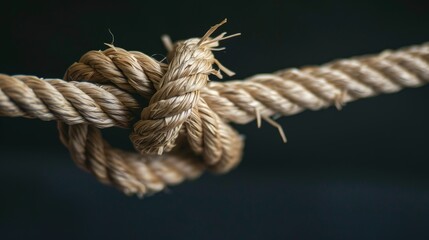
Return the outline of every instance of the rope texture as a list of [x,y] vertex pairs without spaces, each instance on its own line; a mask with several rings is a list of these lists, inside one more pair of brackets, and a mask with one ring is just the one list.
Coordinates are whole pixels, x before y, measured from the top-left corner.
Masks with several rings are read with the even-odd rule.
[[[272,74],[260,74],[241,81],[217,82],[209,81],[209,75],[221,76],[220,69],[229,75],[234,74],[220,64],[213,54],[220,41],[230,37],[223,33],[213,38],[209,37],[223,22],[214,26],[201,38],[195,38],[166,45],[169,50],[168,64],[156,60],[140,52],[126,50],[112,46],[103,51],[91,51],[83,55],[80,60],[69,67],[63,79],[41,79],[34,76],[19,75],[11,76],[0,74],[0,116],[36,118],[46,121],[57,120],[61,140],[78,166],[92,173],[103,183],[113,185],[126,193],[142,196],[163,190],[166,186],[180,183],[186,179],[195,179],[206,169],[216,173],[224,173],[235,167],[241,158],[243,139],[227,122],[245,124],[256,119],[259,126],[262,118],[282,130],[271,117],[293,115],[306,109],[315,110],[334,105],[340,108],[347,102],[384,93],[393,93],[405,87],[417,87],[429,82],[429,44],[409,47],[394,51],[388,50],[376,55],[370,55],[333,61],[324,65],[282,70]],[[99,129],[108,127],[133,128],[130,137],[138,153],[132,153],[113,148],[103,139]],[[149,100],[148,106],[142,107],[142,97]],[[214,70],[216,64],[220,70]]]

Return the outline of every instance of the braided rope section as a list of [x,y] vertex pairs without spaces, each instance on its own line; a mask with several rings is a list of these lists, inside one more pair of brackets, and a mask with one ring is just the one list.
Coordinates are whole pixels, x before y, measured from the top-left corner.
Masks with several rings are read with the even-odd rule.
[[[394,51],[388,50],[376,55],[370,55],[333,61],[324,65],[282,70],[272,74],[259,74],[241,81],[218,82],[208,81],[211,75],[222,77],[220,70],[229,75],[234,74],[219,63],[213,54],[220,41],[233,36],[227,36],[223,33],[213,38],[209,37],[223,22],[214,26],[201,38],[195,38],[173,44],[166,40],[166,45],[169,51],[168,64],[156,60],[140,52],[126,50],[112,46],[103,51],[90,51],[68,68],[63,79],[42,79],[32,76],[11,76],[0,74],[0,116],[37,118],[46,121],[57,120],[61,140],[78,166],[92,173],[103,183],[113,185],[126,193],[141,196],[161,191],[167,186],[198,177],[206,169],[216,173],[224,173],[235,167],[240,162],[243,145],[241,137],[227,122],[245,124],[256,119],[259,126],[262,118],[282,130],[270,117],[293,115],[306,109],[315,110],[334,105],[339,109],[347,102],[384,93],[393,93],[405,87],[417,87],[429,82],[429,44],[409,47]],[[115,127],[132,128],[130,138],[138,153],[132,153],[113,148],[102,137],[100,128]],[[149,100],[148,106],[142,106],[142,97]]]

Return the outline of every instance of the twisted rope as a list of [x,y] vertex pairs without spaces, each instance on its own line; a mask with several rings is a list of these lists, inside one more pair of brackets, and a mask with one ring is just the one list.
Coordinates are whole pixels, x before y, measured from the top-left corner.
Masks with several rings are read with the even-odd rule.
[[[306,109],[316,110],[333,105],[339,108],[347,102],[384,93],[396,92],[405,87],[417,87],[429,82],[429,44],[409,47],[394,51],[388,50],[378,54],[333,61],[324,65],[282,70],[272,74],[260,74],[241,81],[217,82],[209,81],[209,75],[221,76],[220,69],[229,75],[233,74],[216,60],[213,53],[221,40],[231,37],[223,33],[213,38],[209,37],[223,22],[214,26],[200,39],[196,38],[178,42],[173,45],[166,40],[166,45],[169,50],[168,64],[156,60],[142,53],[111,46],[103,51],[90,51],[68,68],[63,80],[57,79],[42,79],[32,76],[11,76],[0,74],[0,116],[38,118],[46,121],[57,120],[61,140],[78,166],[92,173],[103,183],[114,185],[126,193],[141,196],[163,190],[168,185],[178,184],[184,180],[196,178],[206,169],[219,173],[228,172],[240,162],[243,145],[242,140],[236,131],[226,123],[231,122],[244,124],[256,119],[259,126],[262,118],[282,130],[270,117],[295,114]],[[99,128],[114,127],[133,128],[130,137],[138,153],[128,153],[112,147],[103,139]],[[150,105],[143,107],[138,96],[148,99]],[[214,70],[216,64],[220,70]],[[282,137],[286,140],[281,130]]]

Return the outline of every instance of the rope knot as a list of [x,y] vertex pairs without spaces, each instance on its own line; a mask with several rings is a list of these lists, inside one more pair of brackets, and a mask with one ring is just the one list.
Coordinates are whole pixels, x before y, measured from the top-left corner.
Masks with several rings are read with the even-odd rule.
[[[180,134],[186,133],[189,144],[195,153],[201,154],[209,165],[214,165],[224,159],[221,169],[230,167],[232,162],[237,163],[240,155],[236,150],[231,151],[228,146],[228,154],[224,145],[234,143],[234,149],[241,151],[241,140],[237,133],[225,123],[221,119],[207,104],[205,100],[200,96],[200,90],[208,85],[210,75],[215,75],[221,78],[220,69],[229,75],[235,74],[223,66],[214,56],[212,51],[218,46],[219,41],[236,35],[225,36],[225,32],[216,37],[210,38],[212,33],[226,21],[223,21],[210,29],[201,39],[195,38],[184,41],[180,41],[173,45],[170,40],[164,37],[164,42],[169,52],[169,62],[166,72],[155,86],[156,91],[150,99],[149,105],[141,113],[141,119],[135,124],[130,137],[136,149],[142,154],[156,154],[160,155],[173,149]],[[214,69],[214,65],[218,66],[219,70]]]
[[[93,173],[101,182],[114,185],[129,195],[135,192],[139,196],[160,191],[168,185],[175,185],[187,179],[196,178],[206,169],[219,173],[226,172],[238,164],[241,158],[243,142],[237,132],[228,125],[228,121],[243,124],[255,119],[259,128],[262,119],[279,129],[281,137],[286,141],[282,128],[272,118],[295,114],[305,109],[317,110],[335,103],[339,108],[342,103],[383,93],[391,93],[405,87],[417,87],[429,81],[429,43],[393,51],[386,51],[380,54],[335,61],[321,66],[282,70],[274,74],[259,74],[244,81],[231,81],[227,83],[209,82],[209,75],[221,77],[220,70],[229,75],[234,74],[221,65],[213,55],[220,41],[235,35],[225,37],[225,32],[214,38],[209,37],[224,21],[213,27],[200,39],[191,39],[172,44],[166,36],[163,40],[169,52],[168,65],[138,51],[129,51],[107,44],[109,48],[102,51],[89,51],[68,68],[63,80],[57,79],[41,79],[34,76],[19,75],[11,76],[0,74],[0,116],[39,118],[44,121],[57,120],[61,140],[68,149],[78,166]],[[99,128],[116,126],[128,128],[139,110],[142,118],[134,126],[131,138],[140,153],[129,152],[114,148],[103,138]],[[150,100],[150,104],[143,111],[136,94]],[[189,147],[192,151],[176,147],[171,153],[163,154],[173,149],[176,142],[184,142],[180,146]],[[205,162],[201,163],[200,155]]]

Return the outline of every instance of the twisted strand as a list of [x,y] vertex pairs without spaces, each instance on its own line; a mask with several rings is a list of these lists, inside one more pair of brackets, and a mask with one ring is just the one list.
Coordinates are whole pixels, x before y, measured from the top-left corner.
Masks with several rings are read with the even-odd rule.
[[199,39],[190,39],[178,45],[175,50],[173,58],[159,85],[156,93],[151,97],[149,106],[144,109],[141,115],[141,120],[135,124],[133,131],[130,137],[133,142],[136,149],[143,153],[161,154],[165,151],[169,151],[174,147],[174,143],[182,126],[191,114],[192,110],[199,102],[199,90],[203,88],[209,80],[208,75],[212,70],[212,65],[214,61],[213,55],[210,49],[198,46]]
[[398,91],[404,87],[417,87],[429,82],[429,44],[425,44],[394,51],[385,51],[378,55],[373,55],[349,59],[339,60],[317,67],[307,67],[300,69],[288,69],[272,74],[262,74],[254,76],[243,81],[232,81],[224,83],[211,82],[207,88],[202,90],[202,97],[206,99],[212,109],[220,115],[225,120],[243,124],[253,120],[256,116],[254,108],[258,108],[262,115],[270,116],[279,114],[284,115],[293,115],[305,109],[316,110],[333,105],[338,105],[361,98],[368,97],[383,93],[390,93]]
[[69,67],[65,74],[64,78],[70,81],[77,81],[86,80],[99,83],[111,82],[120,88],[131,93],[137,93],[149,99],[155,91],[154,84],[156,86],[163,76],[167,66],[142,53],[134,51],[129,52],[121,48],[112,46],[104,51],[90,51],[83,55],[80,60]]
[[115,126],[124,127],[128,127],[135,114],[140,108],[138,102],[128,93],[108,85],[98,85],[85,82],[67,82],[63,80],[55,79],[49,79],[43,80],[33,76],[22,76],[24,75],[10,76],[0,74],[0,116],[38,118],[45,121],[58,120],[70,125],[85,123],[91,124],[99,128],[103,128]]

